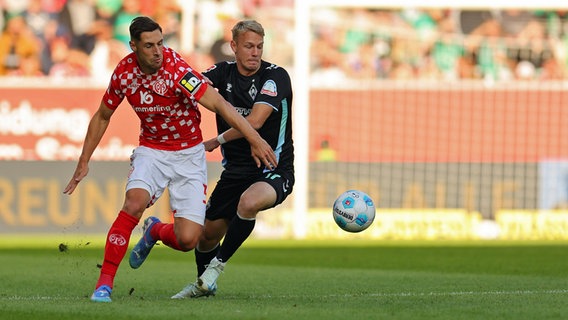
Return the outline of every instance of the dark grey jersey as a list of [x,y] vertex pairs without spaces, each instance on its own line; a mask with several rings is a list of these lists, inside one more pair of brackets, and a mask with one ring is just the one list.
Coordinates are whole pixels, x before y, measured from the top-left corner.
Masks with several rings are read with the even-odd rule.
[[[264,124],[258,131],[262,138],[266,140],[272,147],[278,159],[278,168],[286,170],[293,170],[294,154],[292,138],[292,91],[290,78],[286,70],[276,65],[263,61],[258,72],[250,76],[243,76],[238,72],[236,62],[222,62],[216,64],[202,74],[212,81],[214,87],[218,89],[219,93],[236,108],[239,113],[245,117],[251,113],[253,105],[257,103],[265,104],[274,110]],[[235,173],[257,173],[264,168],[258,169],[251,155],[250,144],[243,138],[225,143],[221,147],[224,168]],[[225,131],[231,127],[218,115],[216,118],[217,128],[219,134]]]

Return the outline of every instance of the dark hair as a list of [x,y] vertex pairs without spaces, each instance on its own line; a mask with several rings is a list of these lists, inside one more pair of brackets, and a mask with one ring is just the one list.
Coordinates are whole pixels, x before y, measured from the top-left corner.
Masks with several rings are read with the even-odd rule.
[[131,23],[129,28],[131,40],[135,40],[140,41],[142,32],[150,32],[154,31],[158,29],[162,32],[161,26],[156,22],[150,18],[145,16],[140,16],[133,19]]

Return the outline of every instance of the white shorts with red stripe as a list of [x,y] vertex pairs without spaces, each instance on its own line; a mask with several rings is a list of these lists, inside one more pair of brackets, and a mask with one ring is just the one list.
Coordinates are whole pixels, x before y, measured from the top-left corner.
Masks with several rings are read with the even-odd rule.
[[148,208],[160,198],[167,186],[170,197],[170,205],[175,217],[182,217],[202,225],[204,224],[207,186],[207,168],[204,147],[202,143],[190,148],[177,151],[158,150],[142,146],[136,148],[131,157],[131,167],[126,188],[127,191],[134,188],[140,188],[148,191],[151,199]]

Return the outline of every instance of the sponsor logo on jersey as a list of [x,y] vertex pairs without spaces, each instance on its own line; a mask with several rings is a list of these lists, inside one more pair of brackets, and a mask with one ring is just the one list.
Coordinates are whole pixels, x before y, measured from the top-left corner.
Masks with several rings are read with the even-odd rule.
[[252,111],[252,109],[250,108],[240,107],[236,107],[235,105],[235,108],[239,114],[240,114],[245,117],[249,115]]
[[140,91],[140,103],[141,105],[148,104],[150,104],[149,105],[153,103],[153,96],[148,92]]
[[197,92],[200,87],[202,83],[198,76],[193,73],[189,71],[180,79],[179,84],[191,94],[194,95],[196,91]]
[[168,106],[154,105],[156,106],[150,106],[146,107],[140,106],[142,107],[134,107],[135,112],[140,113],[169,113],[171,112],[171,108],[172,107]]
[[277,96],[277,88],[276,84],[273,80],[269,80],[265,82],[262,88],[260,93],[263,94],[274,97]]

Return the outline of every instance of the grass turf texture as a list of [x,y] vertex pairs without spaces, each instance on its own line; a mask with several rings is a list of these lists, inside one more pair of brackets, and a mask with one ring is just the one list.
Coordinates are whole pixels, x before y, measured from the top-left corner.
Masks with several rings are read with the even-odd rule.
[[57,237],[17,241],[9,237],[0,238],[0,274],[2,286],[0,292],[0,319],[295,319],[565,319],[568,312],[568,263],[566,242],[396,242],[370,241],[248,241],[232,259],[218,281],[219,289],[216,297],[171,301],[170,297],[195,278],[194,252],[184,253],[176,252],[162,245],[155,247],[145,264],[138,270],[130,269],[126,258],[121,265],[110,304],[99,304],[88,301],[98,275],[103,252],[100,240],[105,236],[86,236],[58,241]]

